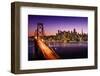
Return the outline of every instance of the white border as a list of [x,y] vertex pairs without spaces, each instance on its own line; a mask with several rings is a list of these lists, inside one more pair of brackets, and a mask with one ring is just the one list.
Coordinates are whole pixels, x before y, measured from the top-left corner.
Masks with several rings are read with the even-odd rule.
[[[82,10],[74,9],[76,10],[72,9],[65,9],[49,8],[33,7],[21,7],[20,10],[20,14],[21,18],[20,23],[21,21],[20,26],[20,32],[21,30],[20,34],[21,32],[20,37],[20,46],[21,44],[20,53],[20,68],[21,70],[34,69],[52,68],[68,67],[83,66],[94,65],[94,25],[95,27],[94,22],[94,11]],[[28,61],[28,14],[39,15],[52,15],[56,16],[54,15],[59,16],[73,16],[88,17],[88,59],[72,59],[56,60],[36,61]]]

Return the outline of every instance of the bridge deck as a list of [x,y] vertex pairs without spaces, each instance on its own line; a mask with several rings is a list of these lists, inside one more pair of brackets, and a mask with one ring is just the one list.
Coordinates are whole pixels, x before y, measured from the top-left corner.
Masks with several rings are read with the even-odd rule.
[[58,59],[59,57],[55,52],[55,51],[46,45],[42,40],[43,39],[38,38],[40,39],[37,39],[35,38],[37,42],[37,44],[39,48],[43,54],[46,59]]

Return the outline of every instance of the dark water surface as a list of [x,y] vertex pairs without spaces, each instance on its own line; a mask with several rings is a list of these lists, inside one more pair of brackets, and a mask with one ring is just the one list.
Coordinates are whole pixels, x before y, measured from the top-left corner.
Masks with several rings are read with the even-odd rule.
[[[54,43],[49,45],[49,47],[53,48],[56,53],[60,56],[60,59],[71,59],[84,58],[88,58],[88,46],[87,42],[78,42],[80,43],[74,42],[76,43]],[[36,55],[35,52],[36,52],[34,42],[30,41],[29,40],[28,53],[28,60],[45,60],[43,57],[42,53],[40,51],[40,57],[39,55],[37,59]]]
[[67,43],[62,46],[56,45],[58,46],[52,46],[52,47],[55,51],[61,58],[62,59],[68,59],[81,58],[87,58],[88,56],[88,47],[87,43]]

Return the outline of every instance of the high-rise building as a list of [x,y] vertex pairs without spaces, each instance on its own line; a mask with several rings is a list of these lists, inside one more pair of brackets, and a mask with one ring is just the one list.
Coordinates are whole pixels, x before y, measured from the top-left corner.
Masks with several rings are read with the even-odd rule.
[[76,29],[74,27],[73,32],[76,33]]

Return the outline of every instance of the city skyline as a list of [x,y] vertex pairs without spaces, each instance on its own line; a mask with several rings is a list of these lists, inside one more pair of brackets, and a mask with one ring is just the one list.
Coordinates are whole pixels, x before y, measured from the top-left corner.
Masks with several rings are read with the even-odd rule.
[[83,30],[83,33],[88,33],[88,29],[87,31],[88,27],[87,28],[88,23],[88,18],[86,17],[78,17],[64,16],[51,16],[37,15],[28,15],[28,36],[33,36],[34,34],[35,29],[36,31],[37,23],[39,22],[43,23],[44,28],[46,36],[47,35],[54,35],[59,31],[57,30],[66,31],[73,31],[73,29],[76,29],[76,32],[81,33]]

